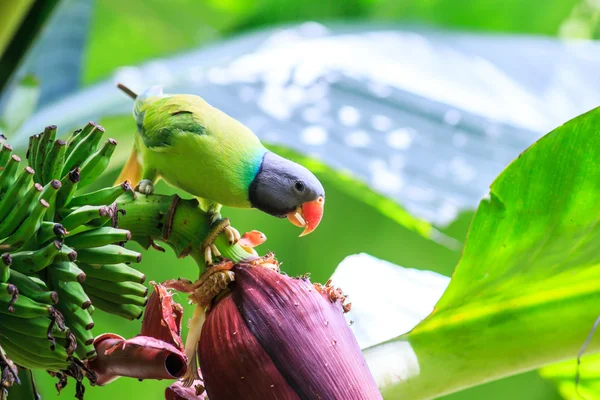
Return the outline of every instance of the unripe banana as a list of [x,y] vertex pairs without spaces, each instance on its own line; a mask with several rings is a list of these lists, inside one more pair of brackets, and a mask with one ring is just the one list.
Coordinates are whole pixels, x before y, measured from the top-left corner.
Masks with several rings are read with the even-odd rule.
[[[85,344],[85,341],[81,339],[82,332],[91,332],[81,329],[81,331],[73,332],[76,338],[77,342],[77,348],[75,349],[75,353],[79,358],[83,360],[95,358],[96,354],[96,350],[92,344]],[[93,342],[93,335],[92,340]]]
[[87,277],[99,279],[114,282],[125,282],[129,281],[136,282],[141,284],[145,282],[146,276],[136,269],[130,267],[124,263],[118,264],[91,265],[83,263],[79,263],[78,266],[85,272]]
[[68,232],[64,228],[61,224],[47,221],[43,221],[36,235],[35,240],[36,243],[44,243],[51,239],[55,238],[64,239]]
[[78,227],[86,224],[93,220],[98,219],[109,220],[112,216],[112,214],[107,206],[83,206],[71,212],[62,219],[61,223],[68,232]]
[[34,206],[29,216],[23,222],[16,231],[7,238],[3,243],[11,246],[11,249],[18,249],[30,239],[32,238],[34,234],[39,228],[42,222],[43,217],[49,206],[48,202],[41,198]]
[[54,288],[58,293],[62,301],[67,302],[71,302],[84,310],[92,304],[90,299],[85,292],[80,283],[76,282],[63,282],[53,278],[53,284]]
[[15,204],[16,199],[19,199],[24,196],[33,178],[35,171],[27,165],[18,176],[14,184],[9,187],[5,194],[3,194],[0,200],[0,221],[4,220],[13,208]]
[[23,334],[7,329],[0,332],[0,336],[2,336],[21,348],[27,349],[28,351],[41,357],[51,358],[59,360],[66,360],[68,357],[66,350],[61,346],[56,347],[55,343],[51,343],[45,339],[36,338],[32,336]]
[[[37,302],[25,296],[15,296],[14,292],[11,294],[8,287],[1,287],[7,284],[0,284],[0,313],[22,318],[49,317],[55,316],[56,312],[54,308],[45,304]],[[7,285],[11,287],[15,285]]]
[[[30,137],[29,148],[27,154],[29,165],[31,167],[35,170],[37,165],[38,149],[40,141],[42,134],[36,134]],[[37,171],[35,176],[36,182],[41,182],[41,171]]]
[[54,258],[54,262],[58,263],[59,262],[71,262],[76,260],[78,255],[76,251],[73,249],[65,245],[62,245],[62,249],[59,252]]
[[78,261],[88,264],[116,264],[128,262],[133,262],[140,263],[142,256],[140,253],[133,251],[117,245],[106,245],[100,247],[79,249],[78,254]]
[[0,238],[4,238],[13,233],[27,217],[31,208],[32,208],[44,187],[37,183],[36,182],[27,192],[23,198],[17,202],[16,206],[12,209],[8,215],[0,224]]
[[21,161],[20,157],[16,155],[11,155],[4,169],[0,175],[0,193],[6,192],[9,187],[14,183],[18,169],[18,167]]
[[66,339],[69,331],[66,329],[62,330],[47,317],[25,318],[20,318],[10,315],[4,314],[0,314],[0,323],[4,327],[13,331],[18,332],[24,335],[28,335],[36,338],[45,339],[52,342],[51,338],[57,339],[59,338]]
[[42,270],[52,263],[54,259],[59,253],[62,248],[62,243],[57,240],[52,242],[40,250],[23,251],[11,254],[12,258],[12,269],[13,269],[24,274],[31,274]]
[[45,185],[40,195],[40,199],[44,199],[45,200],[49,203],[53,203],[62,185],[60,181],[56,180],[52,180]]
[[63,177],[61,176],[66,150],[66,142],[60,139],[56,139],[53,143],[47,156],[43,166],[43,170],[42,174],[43,182],[49,182],[55,179],[59,180]]
[[41,356],[28,350],[27,346],[22,347],[17,345],[11,340],[5,337],[0,336],[0,345],[7,351],[11,358],[19,365],[25,368],[46,370],[58,372],[67,368],[69,363],[65,360],[63,360],[58,357],[53,357]]
[[129,181],[126,181],[113,187],[106,188],[93,192],[74,197],[68,204],[68,207],[80,207],[86,205],[94,206],[105,205],[113,203],[119,196],[128,191],[134,192]]
[[67,149],[67,157],[72,153],[75,148],[83,138],[87,136],[94,130],[97,125],[95,122],[88,122],[83,129],[78,129],[73,132],[70,136],[68,140]]
[[12,265],[12,257],[7,252],[0,257],[0,282],[4,283],[8,281],[11,275],[11,270],[10,266]]
[[84,289],[88,295],[118,304],[130,304],[139,306],[143,307],[147,305],[148,299],[147,297],[141,297],[137,295],[125,294],[118,294],[113,292],[100,289],[96,287],[90,286],[83,284]]
[[66,159],[62,172],[63,175],[74,168],[82,165],[89,155],[96,151],[97,146],[101,139],[105,129],[98,125],[86,136],[83,137]]
[[80,308],[73,304],[65,302],[60,306],[60,308],[68,324],[73,321],[79,324],[86,330],[91,330],[94,326],[94,322],[91,316],[87,311]]
[[49,268],[49,273],[55,278],[61,281],[66,282],[74,282],[83,283],[86,279],[86,274],[73,262],[59,262],[52,264]]
[[58,303],[59,297],[57,292],[45,290],[28,276],[16,270],[12,270],[10,273],[10,277],[8,281],[13,284],[18,288],[20,294],[28,297],[38,302],[51,305]]
[[8,143],[5,143],[1,146],[0,151],[0,168],[4,168],[10,157],[13,149],[12,148]]
[[26,154],[26,157],[28,161],[28,165],[32,168],[34,169],[35,165],[35,159],[37,151],[37,146],[39,143],[39,136],[37,135],[33,135],[29,137],[29,143]]
[[[41,135],[40,140],[38,146],[36,157],[36,163],[33,168],[38,171],[39,177],[43,178],[44,165],[53,142],[54,142],[56,135],[57,128],[54,124],[46,127]],[[47,182],[41,179],[42,184]]]
[[61,189],[58,193],[55,202],[55,209],[60,210],[70,201],[77,189],[78,183],[80,180],[80,168],[76,168],[72,170],[61,179]]
[[86,248],[103,246],[115,243],[127,241],[131,239],[131,233],[127,230],[109,227],[101,227],[86,231],[70,236],[65,239],[65,243],[70,246],[80,249]]
[[115,139],[109,138],[101,148],[84,161],[81,167],[81,176],[82,178],[79,184],[79,187],[84,187],[98,179],[105,170],[109,163],[111,157],[118,143]]
[[116,294],[125,295],[132,295],[141,297],[145,297],[148,292],[148,288],[143,285],[133,282],[116,282],[106,281],[99,279],[91,278],[87,278],[85,284],[86,288],[92,287],[100,289],[104,291]]
[[143,312],[142,308],[134,305],[126,304],[119,304],[115,303],[90,295],[90,299],[91,298],[96,308],[100,309],[105,312],[116,315],[120,316],[127,319],[132,320],[141,318]]

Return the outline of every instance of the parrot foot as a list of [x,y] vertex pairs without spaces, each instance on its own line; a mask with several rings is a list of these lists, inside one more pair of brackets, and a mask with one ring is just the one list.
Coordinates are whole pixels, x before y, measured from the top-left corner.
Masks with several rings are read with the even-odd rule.
[[225,234],[230,245],[236,244],[240,239],[240,235],[238,231],[230,225],[229,219],[217,219],[215,222],[211,221],[211,230],[201,247],[202,251],[204,252],[205,262],[208,267],[212,265],[213,256],[218,258],[222,256],[214,244],[216,239],[221,233]]
[[183,278],[174,279],[163,282],[164,286],[189,295],[189,299],[192,303],[204,308],[209,308],[213,298],[221,293],[231,282],[235,280],[235,275],[231,270],[235,264],[231,261],[227,260],[212,266],[202,273],[198,280],[194,282]]
[[143,179],[135,186],[134,190],[138,192],[146,195],[150,195],[154,193],[154,185],[152,181],[147,179]]

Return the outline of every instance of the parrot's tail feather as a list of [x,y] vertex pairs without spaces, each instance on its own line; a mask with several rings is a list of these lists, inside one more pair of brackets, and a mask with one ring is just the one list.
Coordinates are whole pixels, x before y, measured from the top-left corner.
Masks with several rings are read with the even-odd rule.
[[127,180],[131,181],[134,186],[141,180],[142,176],[142,169],[138,159],[137,149],[134,147],[131,153],[116,182],[117,184]]

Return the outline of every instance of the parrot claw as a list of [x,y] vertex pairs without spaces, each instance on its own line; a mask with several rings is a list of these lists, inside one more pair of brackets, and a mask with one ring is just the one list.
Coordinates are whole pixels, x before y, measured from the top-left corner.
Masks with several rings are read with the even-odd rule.
[[152,181],[147,179],[143,179],[135,186],[134,190],[138,192],[146,195],[150,195],[154,193],[154,185]]
[[206,266],[209,267],[213,265],[212,260],[213,260],[213,256],[220,259],[221,255],[220,253],[214,244],[211,244],[205,248],[204,253]]
[[240,239],[240,235],[236,228],[231,227],[229,219],[218,219],[211,223],[211,231],[203,243],[201,248],[204,253],[206,266],[212,266],[213,257],[221,257],[220,253],[214,244],[214,242],[218,236],[223,232],[226,236],[229,244],[232,245],[236,244]]
[[227,237],[229,244],[232,245],[238,242],[241,238],[240,234],[238,230],[230,226],[227,226],[224,231]]

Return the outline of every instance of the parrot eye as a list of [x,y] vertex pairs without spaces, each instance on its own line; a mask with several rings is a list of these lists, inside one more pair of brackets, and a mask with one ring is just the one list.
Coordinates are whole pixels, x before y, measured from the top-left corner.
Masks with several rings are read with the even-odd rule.
[[305,188],[304,182],[298,181],[296,182],[295,183],[294,188],[299,192],[303,192]]

